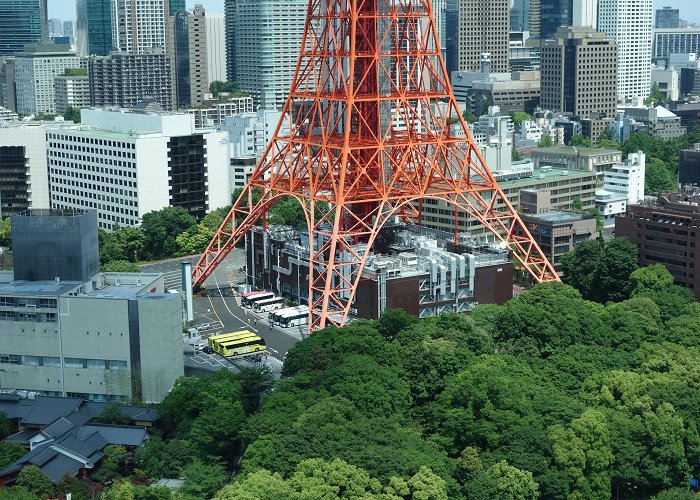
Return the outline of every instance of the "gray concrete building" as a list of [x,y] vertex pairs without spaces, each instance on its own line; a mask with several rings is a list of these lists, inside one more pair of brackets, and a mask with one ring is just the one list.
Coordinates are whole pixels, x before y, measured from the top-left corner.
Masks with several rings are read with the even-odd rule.
[[[0,272],[0,386],[4,389],[34,391],[48,395],[75,397],[100,401],[124,401],[136,399],[151,402],[160,402],[184,372],[182,348],[182,311],[180,295],[165,293],[162,274],[90,272],[98,268],[96,214],[89,212],[66,216],[42,211],[25,213],[12,217],[14,257],[18,273]],[[21,250],[29,246],[44,250],[43,254],[52,256],[45,266],[33,267],[36,257]],[[74,244],[77,235],[80,245]]]
[[607,125],[613,121],[616,109],[617,71],[617,45],[615,40],[589,27],[559,27],[553,39],[543,41],[540,57],[541,65],[541,93],[540,102],[542,108],[572,114],[587,122],[586,131],[589,138],[596,140]]
[[593,172],[601,176],[604,171],[611,169],[613,165],[622,162],[622,152],[617,150],[612,150],[600,148],[587,148],[556,146],[552,147],[537,148],[531,152],[531,157],[534,164],[535,168],[551,167],[556,169],[577,170],[581,170]]
[[173,102],[176,109],[195,104],[202,104],[209,87],[207,52],[207,39],[205,9],[200,5],[196,5],[192,11],[182,10],[169,17],[167,26],[168,52],[171,62],[173,90]]
[[[523,169],[506,176],[500,176],[495,173],[497,182],[513,207],[517,210],[521,209],[521,197],[525,192],[545,190],[549,192],[549,208],[560,210],[569,210],[574,200],[579,199],[582,203],[584,209],[594,208],[596,181],[596,172],[581,170],[573,170],[545,167],[532,170]],[[450,232],[455,230],[455,213],[454,208],[438,200],[426,199],[423,203],[421,222],[423,226]],[[486,230],[476,220],[468,218],[464,213],[460,212],[458,216],[458,231],[473,236],[486,234]],[[497,203],[496,210],[504,208],[503,204]]]
[[93,107],[114,106],[129,108],[148,97],[153,99],[164,109],[169,111],[173,107],[172,85],[170,61],[167,55],[161,50],[157,49],[150,53],[145,54],[114,53],[105,57],[91,57],[88,61],[88,69],[90,92],[90,102]]
[[493,72],[507,72],[509,68],[509,40],[510,18],[510,0],[460,0],[458,14],[459,35],[458,40],[458,69],[465,71],[479,71],[481,67],[480,57],[482,53],[489,53],[491,58],[491,67]]

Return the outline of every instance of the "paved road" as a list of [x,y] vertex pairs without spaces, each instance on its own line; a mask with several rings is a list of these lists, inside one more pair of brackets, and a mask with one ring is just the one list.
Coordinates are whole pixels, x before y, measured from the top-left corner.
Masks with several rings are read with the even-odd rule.
[[[242,249],[234,249],[205,282],[208,296],[194,299],[194,325],[209,324],[211,328],[204,330],[205,337],[221,333],[239,330],[245,328],[255,332],[265,339],[269,356],[282,361],[288,350],[306,334],[306,327],[287,328],[271,327],[266,321],[267,313],[257,315],[239,305],[237,294],[230,287],[231,283],[235,285],[244,281],[244,275],[237,270],[244,265],[244,254]],[[142,266],[143,272],[160,272],[165,275],[166,287],[181,290],[181,263],[187,261],[196,263],[200,256],[191,256]]]

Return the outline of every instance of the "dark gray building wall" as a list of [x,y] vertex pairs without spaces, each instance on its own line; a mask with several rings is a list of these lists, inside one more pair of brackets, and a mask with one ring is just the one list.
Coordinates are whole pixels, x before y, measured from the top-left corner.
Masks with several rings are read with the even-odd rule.
[[74,281],[86,281],[99,272],[99,246],[97,232],[97,213],[93,211],[74,215],[62,215],[44,210],[37,210],[11,216],[13,254],[14,260],[14,280],[51,280],[55,278]]

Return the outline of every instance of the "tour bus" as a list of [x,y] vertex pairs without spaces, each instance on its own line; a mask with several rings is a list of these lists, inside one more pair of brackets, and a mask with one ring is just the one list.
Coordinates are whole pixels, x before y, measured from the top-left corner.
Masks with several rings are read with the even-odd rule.
[[227,341],[221,344],[219,353],[223,356],[227,357],[262,351],[266,349],[265,341],[260,337],[254,334]]
[[308,306],[303,305],[299,306],[293,306],[285,308],[272,311],[268,314],[268,321],[272,324],[279,324],[279,320],[283,315],[288,314],[294,312],[308,312]]
[[308,307],[306,311],[301,311],[291,312],[284,315],[279,318],[279,325],[286,328],[301,325],[306,325],[308,322]]
[[254,303],[254,309],[259,312],[267,312],[272,310],[279,309],[284,306],[284,299],[280,297],[273,297],[273,298],[261,300]]
[[218,354],[224,355],[224,346],[233,343],[252,337],[257,337],[257,334],[254,333],[247,330],[242,330],[233,335],[227,337],[222,339],[218,340],[213,347]]
[[266,290],[257,290],[259,291],[245,293],[241,295],[241,305],[246,307],[250,307],[250,302],[254,299],[259,295],[266,295],[272,292]]
[[219,352],[220,347],[220,343],[240,337],[244,335],[249,335],[253,333],[245,329],[240,331],[227,333],[209,337],[208,340],[208,344],[211,348],[217,352]]
[[269,299],[274,297],[274,293],[267,291],[260,291],[258,292],[252,292],[249,294],[243,294],[241,301],[241,305],[248,308],[252,308],[257,301]]

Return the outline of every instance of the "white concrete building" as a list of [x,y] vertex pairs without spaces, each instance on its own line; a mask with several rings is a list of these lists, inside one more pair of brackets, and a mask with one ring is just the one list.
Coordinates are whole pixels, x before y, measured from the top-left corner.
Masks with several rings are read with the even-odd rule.
[[241,89],[250,92],[256,105],[266,109],[281,109],[288,94],[300,50],[308,4],[308,0],[238,0],[232,3],[226,13],[232,13],[232,19],[227,19],[236,53],[227,53],[228,63],[235,64],[235,78]]
[[208,82],[217,81],[226,81],[226,54],[225,31],[225,21],[223,13],[215,13],[207,12],[206,17],[207,60]]
[[[234,189],[243,187],[250,177],[254,168],[260,159],[272,137],[282,112],[261,109],[254,113],[247,113],[226,117],[224,123],[220,126],[221,130],[227,132],[229,138],[232,175]],[[282,129],[281,134],[288,134],[289,128]]]
[[26,51],[17,55],[15,61],[15,81],[17,108],[17,112],[22,115],[28,115],[42,113],[55,114],[55,90],[54,85],[55,77],[64,74],[66,68],[80,68],[80,60],[76,54],[68,50],[68,46],[47,44],[42,44],[34,46],[28,46]]
[[618,85],[617,94],[618,100],[624,101],[637,97],[647,97],[650,91],[652,43],[652,0],[600,0],[598,7],[598,29],[616,40],[618,47]]
[[24,210],[50,207],[49,182],[47,167],[46,130],[51,126],[47,123],[33,122],[18,122],[11,124],[7,123],[0,130],[0,217],[5,217]]
[[84,109],[82,113],[82,124],[64,127],[48,132],[48,160],[51,185],[51,207],[58,209],[92,209],[98,211],[98,227],[111,230],[114,225],[130,226],[139,225],[143,214],[169,206],[180,206],[200,220],[208,211],[231,204],[231,179],[229,165],[228,137],[226,133],[210,129],[195,129],[193,118],[186,113],[142,112],[124,110]]
[[604,173],[603,189],[611,193],[623,196],[627,199],[628,204],[635,204],[644,199],[645,179],[645,155],[641,150],[636,153],[630,153],[627,159],[620,163],[613,166],[611,170]]
[[204,108],[189,108],[182,110],[193,116],[195,120],[195,125],[197,128],[206,127],[215,127],[224,124],[226,117],[244,113],[253,113],[253,99],[250,97],[230,97],[226,92],[219,94],[219,102],[214,101],[212,94],[205,94]]
[[55,95],[55,112],[62,115],[69,107],[80,108],[88,107],[90,103],[89,78],[86,70],[84,75],[63,75],[55,77],[54,89]]
[[169,3],[165,0],[111,0],[112,40],[113,45],[118,51],[141,54],[149,52],[155,48],[159,48],[166,52],[166,24],[165,20]]
[[605,228],[614,228],[616,217],[625,213],[627,205],[627,199],[625,196],[613,193],[603,189],[600,189],[595,191],[595,205],[603,219],[603,224]]
[[598,9],[598,0],[573,0],[572,11],[572,26],[591,27],[595,30],[597,25]]
[[651,73],[651,85],[657,84],[661,93],[663,94],[666,99],[673,101],[678,100],[679,94],[679,74],[677,70],[672,67],[665,68],[657,67],[653,67]]

